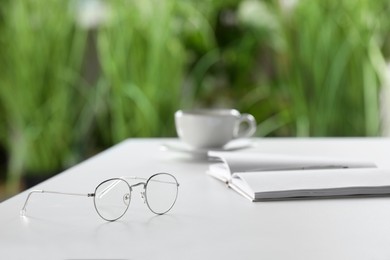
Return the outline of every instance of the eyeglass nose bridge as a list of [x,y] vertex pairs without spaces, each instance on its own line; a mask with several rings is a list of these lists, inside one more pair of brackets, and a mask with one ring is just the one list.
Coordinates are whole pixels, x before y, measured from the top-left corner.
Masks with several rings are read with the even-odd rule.
[[145,194],[146,188],[146,183],[144,182],[139,182],[141,183],[134,184],[130,186],[131,192],[132,190],[132,188],[135,187],[140,186],[142,185],[144,190],[142,191],[141,192],[141,197],[143,200],[145,205],[146,203],[146,198]]
[[130,186],[131,191],[133,187],[137,187],[138,186],[143,185],[144,189],[146,188],[146,183],[145,182],[141,182],[131,185]]

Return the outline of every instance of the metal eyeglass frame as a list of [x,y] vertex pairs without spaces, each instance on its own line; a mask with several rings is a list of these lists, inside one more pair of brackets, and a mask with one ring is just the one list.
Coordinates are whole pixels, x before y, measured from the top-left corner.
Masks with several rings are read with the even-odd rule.
[[[114,219],[108,219],[102,216],[97,208],[95,199],[95,195],[98,188],[103,184],[110,181],[117,180],[124,181],[127,185],[129,189],[129,198],[127,199],[131,199],[131,194],[133,190],[133,187],[139,186],[143,186],[144,190],[141,191],[141,195],[148,207],[150,211],[158,215],[162,215],[168,212],[175,204],[177,199],[178,193],[178,188],[180,185],[177,180],[172,174],[166,173],[156,173],[147,178],[138,177],[134,176],[124,176],[116,178],[111,178],[104,181],[97,185],[94,193],[74,193],[54,191],[42,190],[32,190],[28,195],[26,199],[22,209],[20,213],[21,216],[25,216],[28,203],[30,198],[32,194],[37,193],[44,193],[64,195],[78,196],[89,197],[94,197],[94,206],[96,211],[101,218],[107,221],[113,222],[119,219],[126,213],[128,209],[130,204],[130,200],[127,206],[122,215]],[[152,209],[149,204],[146,191],[149,181],[154,181],[167,183],[176,185],[176,195],[171,205],[168,209],[163,212],[157,212]],[[168,175],[173,178],[174,182],[167,182],[159,180],[153,180],[152,178],[159,175]],[[130,185],[126,179],[133,179],[145,180],[145,182],[141,182]],[[110,187],[105,188],[109,189]]]

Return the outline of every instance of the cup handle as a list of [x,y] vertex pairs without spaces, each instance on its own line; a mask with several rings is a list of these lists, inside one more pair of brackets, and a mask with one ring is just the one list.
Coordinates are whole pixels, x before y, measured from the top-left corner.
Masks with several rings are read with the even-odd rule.
[[[250,114],[241,114],[241,115],[237,123],[236,132],[234,136],[235,139],[240,138],[250,137],[256,132],[256,128],[257,126],[255,118]],[[244,131],[240,131],[241,126],[244,122],[245,123],[249,126]]]

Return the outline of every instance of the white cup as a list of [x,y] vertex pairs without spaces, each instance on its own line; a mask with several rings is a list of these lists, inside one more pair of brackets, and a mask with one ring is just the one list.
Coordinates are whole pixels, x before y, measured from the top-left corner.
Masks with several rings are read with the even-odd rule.
[[[197,149],[204,149],[221,148],[229,142],[234,139],[248,137],[252,136],[256,130],[256,122],[254,117],[249,114],[242,114],[234,109],[199,109],[195,110],[180,110],[175,113],[175,120],[176,130],[179,137],[183,142]],[[247,127],[243,127],[246,123]]]

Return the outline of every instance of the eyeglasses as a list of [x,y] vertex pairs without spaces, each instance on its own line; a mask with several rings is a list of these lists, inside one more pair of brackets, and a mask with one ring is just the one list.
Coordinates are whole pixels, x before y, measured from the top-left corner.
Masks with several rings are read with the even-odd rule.
[[[94,200],[94,206],[99,216],[107,221],[114,221],[120,219],[127,211],[130,204],[133,188],[137,186],[143,186],[143,191],[141,191],[141,195],[150,210],[154,213],[160,215],[167,213],[175,204],[177,197],[179,184],[174,176],[168,173],[158,173],[151,176],[147,179],[133,176],[108,179],[102,182],[95,188],[95,192],[86,194],[41,190],[33,190],[28,194],[20,215],[25,216],[27,205],[32,194],[37,193],[44,193],[65,195],[82,196],[92,197]],[[146,181],[130,185],[128,181],[130,179],[137,179],[144,180]]]

